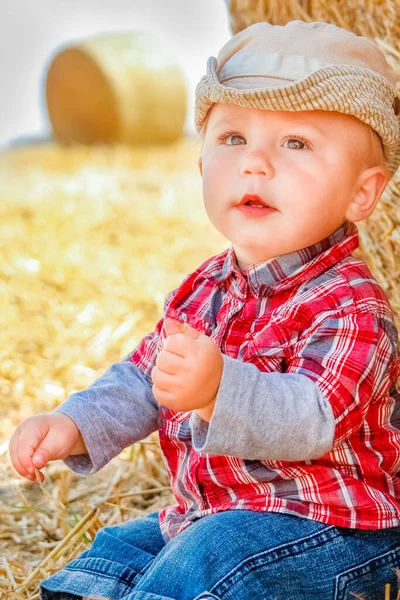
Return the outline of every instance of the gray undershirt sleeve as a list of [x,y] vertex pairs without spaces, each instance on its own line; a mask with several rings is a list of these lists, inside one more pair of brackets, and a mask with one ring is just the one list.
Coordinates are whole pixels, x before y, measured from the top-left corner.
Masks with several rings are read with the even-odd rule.
[[209,423],[205,422],[194,410],[191,416],[192,440],[195,450],[214,455],[227,455],[252,460],[278,460],[289,461],[308,460],[320,457],[333,448],[335,423],[331,405],[323,396],[314,382],[305,375],[278,372],[268,373],[262,372],[254,365],[223,355],[224,367],[213,414]]
[[84,475],[89,475],[99,470],[125,448],[138,441],[145,438],[158,428],[159,409],[147,380],[134,363],[127,359],[114,364],[88,388],[72,395],[54,411],[68,415],[76,424],[84,440],[88,454],[70,456],[64,460],[65,464],[75,472]]

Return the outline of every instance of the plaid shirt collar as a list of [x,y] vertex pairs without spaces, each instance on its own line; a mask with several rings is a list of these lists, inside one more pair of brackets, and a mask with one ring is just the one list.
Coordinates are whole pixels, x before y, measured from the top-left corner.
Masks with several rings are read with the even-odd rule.
[[197,277],[193,285],[200,279],[208,279],[218,284],[225,281],[232,276],[237,279],[236,290],[239,295],[246,295],[246,288],[248,283],[254,296],[267,295],[273,291],[275,292],[290,288],[306,282],[314,278],[327,269],[347,256],[359,246],[358,230],[355,224],[347,221],[328,237],[317,243],[306,248],[258,263],[249,266],[241,272],[239,268],[233,246],[213,258],[202,272]]

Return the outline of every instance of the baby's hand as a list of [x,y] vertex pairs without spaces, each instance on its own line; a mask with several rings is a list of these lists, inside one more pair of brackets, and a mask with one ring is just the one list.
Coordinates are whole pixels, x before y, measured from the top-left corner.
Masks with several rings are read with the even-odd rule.
[[164,324],[167,337],[164,344],[164,349],[157,355],[156,366],[152,369],[153,393],[155,398],[158,403],[175,411],[184,412],[193,410],[202,409],[213,403],[219,387],[223,369],[223,360],[222,355],[218,347],[212,339],[187,325],[166,318]]
[[77,426],[71,418],[61,413],[51,413],[28,417],[18,425],[10,441],[9,447],[12,464],[19,474],[30,480],[35,481],[35,468],[42,469],[50,460],[61,459],[65,458],[72,454],[86,453],[86,449]]

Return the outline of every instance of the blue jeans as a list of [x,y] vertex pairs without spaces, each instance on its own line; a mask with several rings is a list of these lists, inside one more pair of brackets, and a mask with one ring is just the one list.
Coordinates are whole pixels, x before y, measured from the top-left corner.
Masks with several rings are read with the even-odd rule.
[[356,530],[340,528],[285,514],[256,512],[248,510],[231,510],[207,516],[196,521],[176,537],[166,543],[161,534],[157,512],[113,527],[106,527],[98,532],[91,548],[48,579],[42,582],[41,598],[61,600],[85,596],[104,596],[113,600],[282,600],[354,600],[354,594],[364,594],[368,600],[383,600],[385,583],[391,583],[391,600],[396,599],[397,581],[395,570],[400,567],[400,530],[396,528],[376,531]]

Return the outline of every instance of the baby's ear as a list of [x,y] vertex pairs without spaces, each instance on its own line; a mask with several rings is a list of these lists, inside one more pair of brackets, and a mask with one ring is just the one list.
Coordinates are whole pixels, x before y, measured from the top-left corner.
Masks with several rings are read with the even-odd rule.
[[352,199],[348,207],[345,215],[347,220],[354,222],[361,221],[369,217],[373,212],[390,179],[390,176],[385,166],[376,166],[364,170],[360,176],[357,186]]
[[202,177],[203,174],[203,163],[202,158],[200,155],[198,162],[200,173]]

